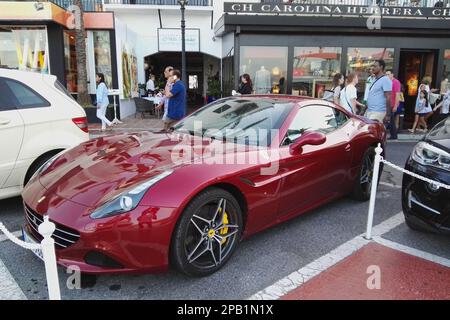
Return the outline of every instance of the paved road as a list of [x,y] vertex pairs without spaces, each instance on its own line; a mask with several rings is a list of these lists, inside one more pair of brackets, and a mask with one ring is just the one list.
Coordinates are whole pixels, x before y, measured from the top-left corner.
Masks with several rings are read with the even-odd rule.
[[[187,278],[173,271],[166,274],[150,275],[122,275],[100,276],[92,286],[81,290],[68,290],[65,284],[69,275],[60,268],[60,279],[63,299],[244,299],[313,261],[365,231],[365,227],[368,203],[360,203],[344,198],[259,234],[243,242],[227,265],[217,273],[207,278],[195,279]],[[6,240],[0,243],[0,257],[25,294],[30,299],[47,299],[43,265],[32,253],[19,248]],[[437,235],[415,232],[402,224],[384,236],[387,239],[450,259],[450,238]],[[374,224],[378,224],[401,211],[400,194],[401,174],[386,167],[379,190]],[[19,230],[23,219],[20,198],[0,201],[0,221],[4,222],[10,230]],[[393,142],[388,145],[387,159],[402,166],[415,143]]]

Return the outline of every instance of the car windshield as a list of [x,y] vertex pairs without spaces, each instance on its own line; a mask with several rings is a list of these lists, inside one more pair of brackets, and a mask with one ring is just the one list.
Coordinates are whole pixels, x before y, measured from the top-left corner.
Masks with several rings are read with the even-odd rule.
[[192,135],[227,141],[242,144],[258,146],[269,146],[275,134],[277,134],[287,116],[294,106],[293,102],[286,100],[279,100],[267,98],[226,98],[208,105],[185,118],[174,127],[174,131],[186,132]]

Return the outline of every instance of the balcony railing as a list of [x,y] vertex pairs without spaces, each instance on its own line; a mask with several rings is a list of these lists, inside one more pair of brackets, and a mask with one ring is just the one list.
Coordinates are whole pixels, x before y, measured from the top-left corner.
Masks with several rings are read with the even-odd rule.
[[382,6],[391,7],[450,7],[450,0],[283,0],[262,0],[262,2],[267,3],[281,3],[279,2],[288,3],[310,4],[325,5],[344,5],[365,6],[369,6],[375,4]]
[[[157,6],[165,5],[169,5],[178,6],[178,0],[81,0],[83,5],[84,11],[103,11],[103,4],[132,5],[159,5]],[[189,0],[188,6],[213,6],[213,0]],[[73,4],[73,0],[49,0],[52,2],[63,8],[67,8]]]

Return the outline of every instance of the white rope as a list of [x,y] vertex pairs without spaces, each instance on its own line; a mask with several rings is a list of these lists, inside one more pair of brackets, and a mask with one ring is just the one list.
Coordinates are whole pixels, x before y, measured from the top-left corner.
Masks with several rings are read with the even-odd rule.
[[6,237],[14,243],[26,249],[36,251],[41,251],[41,245],[39,244],[28,243],[19,239],[6,229],[6,228],[2,222],[0,222],[0,231],[2,231],[6,236]]
[[415,173],[405,169],[390,162],[381,157],[381,162],[387,165],[414,177],[418,179],[433,185],[438,188],[443,188],[449,190],[450,190],[450,186],[434,180],[421,176]]

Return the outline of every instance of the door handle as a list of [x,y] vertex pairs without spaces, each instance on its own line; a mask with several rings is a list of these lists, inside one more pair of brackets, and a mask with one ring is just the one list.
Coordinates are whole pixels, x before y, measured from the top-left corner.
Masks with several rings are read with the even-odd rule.
[[351,151],[351,145],[349,144],[348,143],[345,147],[345,151],[347,152]]
[[0,118],[0,125],[6,125],[10,123],[12,121],[9,119]]

